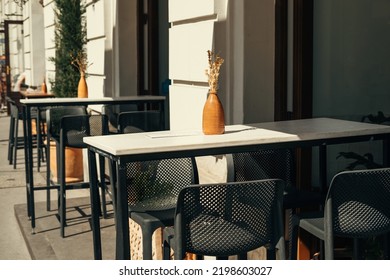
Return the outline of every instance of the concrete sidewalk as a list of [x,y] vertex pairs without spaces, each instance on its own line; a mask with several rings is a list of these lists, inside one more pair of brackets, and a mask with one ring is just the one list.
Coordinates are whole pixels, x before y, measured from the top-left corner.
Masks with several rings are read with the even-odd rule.
[[[14,215],[14,205],[24,203],[26,202],[26,196],[25,179],[24,164],[22,155],[23,151],[21,150],[18,151],[18,160],[17,168],[13,170],[13,166],[8,164],[8,147],[9,125],[10,118],[3,111],[0,115],[0,173],[0,225],[0,259],[5,260],[25,260],[31,259],[26,245]],[[20,135],[23,135],[22,130],[20,130]]]
[[[46,211],[45,205],[46,201],[46,191],[34,191],[37,222],[36,234],[31,234],[31,224],[27,216],[26,187],[24,161],[24,150],[18,150],[17,159],[17,169],[8,163],[8,142],[10,117],[4,113],[0,113],[0,214],[0,260],[58,259],[93,259],[93,252],[91,228],[88,220],[89,206],[89,189],[74,190],[67,192],[67,212],[71,217],[73,213],[79,214],[73,223],[70,219],[68,224],[66,238],[60,238],[59,221],[55,218],[57,213],[56,208],[56,192],[52,190],[52,211]],[[226,180],[226,171],[224,167],[224,160],[219,159],[216,165],[216,158],[209,157],[197,158],[198,169],[201,183],[210,183]],[[101,220],[102,232],[103,259],[115,259],[115,229],[112,216],[111,218]],[[42,164],[41,171],[37,173],[36,160],[34,166],[34,186],[46,186],[46,163]],[[19,136],[23,136],[22,126],[20,122]],[[34,159],[36,159],[36,150],[34,150]],[[79,218],[83,222],[78,222]]]
[[[31,259],[26,243],[23,237],[15,216],[15,205],[26,204],[26,187],[24,161],[24,150],[17,150],[17,166],[15,170],[8,162],[8,149],[9,127],[10,118],[5,112],[1,112],[0,117],[0,192],[0,260],[27,260]],[[44,162],[40,173],[34,167],[34,184],[37,186],[44,186],[46,183],[44,175],[46,171],[46,165]],[[84,197],[89,195],[89,191],[86,189],[82,190],[77,190],[69,192],[68,198],[79,197]],[[34,193],[36,203],[46,201],[46,195],[44,191],[39,191]],[[20,122],[19,129],[19,135],[23,136],[22,126]],[[57,198],[53,192],[52,199]],[[26,219],[26,224],[30,222]]]

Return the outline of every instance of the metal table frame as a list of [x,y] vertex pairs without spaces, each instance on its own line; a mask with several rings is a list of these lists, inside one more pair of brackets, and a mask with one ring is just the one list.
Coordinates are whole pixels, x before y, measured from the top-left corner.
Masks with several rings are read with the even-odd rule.
[[[383,157],[384,165],[388,167],[389,151],[390,127],[386,126],[343,121],[323,118],[316,119],[254,124],[241,130],[231,131],[234,126],[227,126],[226,134],[215,136],[200,136],[194,139],[194,143],[181,146],[170,146],[161,141],[161,148],[155,146],[153,150],[149,145],[154,140],[147,140],[148,144],[131,149],[134,140],[141,135],[109,136],[88,137],[84,139],[88,146],[88,153],[92,210],[92,222],[94,254],[95,259],[102,259],[99,213],[99,195],[97,181],[97,171],[96,162],[96,153],[104,156],[115,162],[117,183],[116,185],[117,203],[115,211],[116,231],[116,259],[130,259],[129,225],[128,216],[127,194],[126,189],[120,186],[126,185],[125,175],[126,163],[133,161],[213,155],[229,154],[239,152],[247,152],[271,148],[319,147],[320,165],[320,182],[322,189],[326,189],[327,185],[326,155],[328,145],[376,140],[383,140]],[[253,131],[259,130],[272,131],[281,134],[277,137],[264,139],[260,136],[247,137],[246,130]],[[117,143],[120,137],[125,137],[129,146],[129,151],[115,151],[115,147],[108,145],[108,138]],[[351,124],[359,128],[348,131],[333,131],[332,123]],[[232,133],[242,134],[242,139],[236,141],[231,138]],[[320,121],[328,123],[322,132],[317,126]],[[302,125],[303,131],[293,134],[296,126]],[[174,141],[180,141],[179,138],[188,136],[175,136]],[[145,134],[158,136],[157,132]],[[206,139],[214,139],[209,141]]]
[[[145,96],[118,97],[90,98],[44,98],[22,99],[20,101],[23,106],[23,121],[25,165],[26,189],[28,216],[31,221],[32,233],[34,233],[35,225],[35,220],[34,191],[43,190],[57,189],[58,185],[50,186],[50,165],[49,152],[46,153],[47,161],[47,175],[49,183],[45,186],[40,186],[38,187],[34,185],[33,166],[33,148],[32,139],[31,116],[31,109],[37,107],[38,111],[42,108],[61,106],[78,106],[101,105],[120,105],[125,104],[148,105],[157,105],[164,119],[165,126],[167,126],[167,122],[165,120],[165,108],[166,96]],[[50,208],[50,201],[47,201],[47,207]],[[48,150],[51,148],[48,145]],[[49,140],[47,144],[49,145]]]

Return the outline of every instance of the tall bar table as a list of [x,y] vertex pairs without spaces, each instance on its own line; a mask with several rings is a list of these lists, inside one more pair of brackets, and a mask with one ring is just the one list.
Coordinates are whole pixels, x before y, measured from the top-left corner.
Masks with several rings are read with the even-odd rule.
[[[23,113],[24,117],[23,122],[24,139],[25,147],[25,167],[26,185],[28,216],[31,220],[32,231],[34,234],[35,223],[34,191],[40,190],[57,189],[58,185],[51,186],[48,184],[45,186],[34,186],[33,165],[33,149],[32,140],[31,117],[31,108],[46,108],[60,106],[78,106],[101,105],[116,105],[125,104],[148,105],[155,105],[159,107],[165,126],[167,126],[167,122],[165,119],[165,108],[166,96],[158,96],[144,95],[142,96],[118,97],[90,98],[35,98],[19,100],[23,106]],[[49,160],[47,160],[47,178],[50,178],[50,171]]]
[[205,135],[200,131],[169,131],[90,137],[85,137],[84,141],[88,146],[88,153],[92,210],[92,222],[95,259],[102,259],[99,213],[99,197],[97,179],[96,153],[109,158],[116,163],[116,173],[117,183],[116,187],[117,201],[115,214],[116,228],[116,259],[130,259],[129,229],[125,166],[128,162],[170,158],[191,157],[210,155],[216,155],[254,151],[261,149],[291,148],[320,146],[320,169],[321,187],[326,190],[326,149],[328,145],[376,140],[383,140],[383,152],[384,164],[388,166],[389,151],[388,146],[390,134],[390,126],[379,125],[325,118],[299,120],[262,123],[247,125],[237,125],[227,126],[225,134],[219,135]]

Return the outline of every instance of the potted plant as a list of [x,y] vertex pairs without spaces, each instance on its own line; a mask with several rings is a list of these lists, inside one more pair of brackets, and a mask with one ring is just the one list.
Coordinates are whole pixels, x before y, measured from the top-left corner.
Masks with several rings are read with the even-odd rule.
[[[54,0],[55,8],[55,57],[50,57],[49,61],[53,62],[55,66],[55,78],[49,80],[51,84],[51,89],[56,97],[78,97],[78,88],[81,71],[84,77],[86,66],[86,59],[87,55],[85,47],[87,42],[86,21],[85,15],[86,9],[83,0]],[[81,149],[66,148],[66,152],[67,164],[70,165],[66,167],[67,173],[67,182],[83,180],[83,169],[77,163],[83,162],[83,155]],[[57,181],[55,144],[50,144],[50,160],[51,172],[53,181]]]
[[[55,56],[48,59],[55,64],[56,73],[54,79],[50,80],[53,93],[58,97],[77,97],[77,91],[80,78],[81,69],[83,69],[85,74],[86,57],[87,57],[85,46],[87,42],[86,23],[85,15],[86,9],[82,0],[54,0],[55,6],[55,13],[56,17],[55,22]],[[77,63],[84,63],[84,65],[80,65]]]
[[225,126],[224,113],[223,107],[219,99],[217,94],[220,69],[224,61],[220,56],[209,50],[208,53],[208,68],[205,72],[208,78],[209,87],[209,91],[208,96],[203,109],[202,124],[203,133],[206,135],[217,134],[223,134],[225,130]]

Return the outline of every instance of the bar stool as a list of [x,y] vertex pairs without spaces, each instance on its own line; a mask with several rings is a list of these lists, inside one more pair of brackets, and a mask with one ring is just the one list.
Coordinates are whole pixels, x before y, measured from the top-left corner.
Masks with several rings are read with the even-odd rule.
[[[60,229],[60,233],[62,237],[65,237],[66,218],[66,191],[72,189],[89,188],[89,181],[86,181],[74,183],[66,183],[66,171],[65,164],[66,160],[65,151],[66,147],[78,148],[80,149],[88,147],[83,141],[83,137],[90,136],[103,135],[108,134],[108,120],[106,116],[102,115],[87,115],[85,107],[81,106],[79,107],[63,107],[51,108],[47,110],[48,136],[52,137],[56,141],[57,164],[57,170],[59,185],[58,199],[59,207]],[[106,217],[106,207],[105,202],[106,189],[104,177],[101,180],[103,212]],[[104,171],[104,161],[102,157],[100,157],[100,169]]]
[[[66,215],[66,191],[75,188],[89,188],[89,181],[85,181],[80,183],[71,184],[67,184],[65,180],[66,176],[66,171],[65,164],[66,160],[65,151],[66,147],[78,148],[80,149],[87,148],[87,146],[83,141],[83,137],[90,136],[108,135],[108,120],[106,116],[102,115],[80,115],[78,116],[65,116],[61,118],[61,125],[59,147],[59,156],[57,160],[59,168],[60,196],[60,205],[59,210],[60,210],[61,236],[65,237]],[[99,156],[99,162],[101,178],[100,177],[101,197],[104,217],[107,217],[106,202],[105,195],[106,197],[106,188],[104,174],[104,160],[102,156]]]
[[[13,168],[16,169],[17,161],[17,150],[24,149],[24,137],[19,136],[19,121],[23,121],[23,115],[16,102],[11,100],[9,101],[10,111],[10,126],[9,135],[8,156],[9,164],[13,164]],[[36,134],[33,137],[33,145],[36,146]],[[36,119],[36,113],[32,113],[31,119]]]

